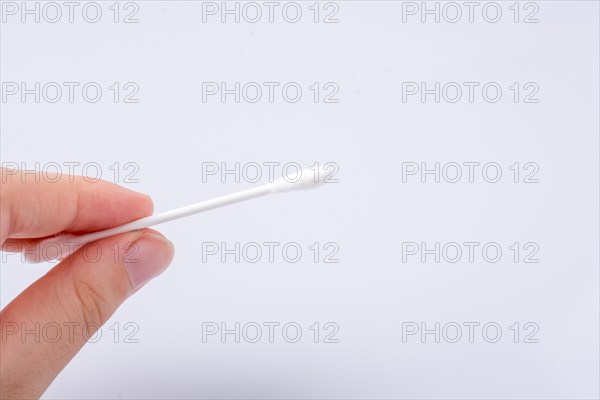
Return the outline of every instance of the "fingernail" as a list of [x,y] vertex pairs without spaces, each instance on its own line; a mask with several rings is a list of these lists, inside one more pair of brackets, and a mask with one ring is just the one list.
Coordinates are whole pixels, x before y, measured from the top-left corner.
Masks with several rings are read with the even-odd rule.
[[168,267],[172,260],[174,255],[174,247],[172,243],[162,236],[154,233],[146,233],[135,241],[131,245],[124,254],[124,264],[134,287],[135,291],[163,272]]

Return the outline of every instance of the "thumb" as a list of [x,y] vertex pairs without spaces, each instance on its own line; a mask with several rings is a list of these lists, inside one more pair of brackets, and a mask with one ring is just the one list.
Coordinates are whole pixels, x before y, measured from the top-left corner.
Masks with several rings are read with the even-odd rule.
[[24,291],[0,312],[0,374],[2,378],[0,389],[0,398],[39,398],[53,380],[93,334],[106,322],[124,300],[153,278],[163,272],[170,263],[174,254],[174,245],[156,231],[147,229],[127,233],[88,244],[56,266]]

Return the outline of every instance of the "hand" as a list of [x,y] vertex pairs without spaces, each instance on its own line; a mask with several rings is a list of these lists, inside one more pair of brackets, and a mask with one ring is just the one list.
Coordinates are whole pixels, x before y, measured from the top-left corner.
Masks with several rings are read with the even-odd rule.
[[[0,312],[0,398],[39,398],[54,379],[99,327],[105,323],[122,302],[153,278],[163,272],[173,259],[174,249],[171,243],[156,231],[146,229],[119,235],[88,244],[61,262],[25,290]],[[154,205],[149,197],[104,181],[90,182],[81,177],[62,176],[58,179],[40,179],[36,183],[34,175],[0,169],[2,180],[0,184],[0,242],[3,251],[18,252],[45,237],[59,233],[84,233],[112,227],[152,214]],[[35,333],[36,325],[60,327],[62,332],[56,336],[57,329],[51,328],[51,341]],[[89,254],[93,254],[93,259],[85,253],[90,245]]]

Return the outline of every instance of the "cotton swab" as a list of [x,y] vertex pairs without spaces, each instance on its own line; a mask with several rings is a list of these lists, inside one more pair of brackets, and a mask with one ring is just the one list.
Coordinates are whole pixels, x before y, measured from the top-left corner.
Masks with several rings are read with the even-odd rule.
[[[188,216],[263,196],[287,191],[311,189],[322,185],[327,175],[325,167],[321,166],[317,169],[304,169],[294,176],[290,175],[256,187],[211,199],[143,218],[115,227],[82,235],[62,234],[37,242],[25,251],[25,261],[32,263],[37,263],[42,261],[59,260],[63,259],[85,244],[101,239],[123,233],[141,229]],[[45,254],[42,258],[42,252],[47,253],[51,245],[56,255],[51,257]]]

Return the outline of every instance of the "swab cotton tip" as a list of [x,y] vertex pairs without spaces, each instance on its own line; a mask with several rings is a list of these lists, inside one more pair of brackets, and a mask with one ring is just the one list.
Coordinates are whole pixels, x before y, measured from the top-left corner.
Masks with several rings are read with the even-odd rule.
[[286,176],[269,183],[238,192],[211,199],[132,221],[123,225],[104,230],[78,236],[70,234],[63,234],[48,238],[34,244],[27,248],[25,252],[25,261],[33,263],[37,263],[45,261],[61,260],[67,257],[80,247],[97,240],[123,233],[145,228],[169,221],[262,196],[286,191],[316,188],[324,184],[328,175],[325,167],[321,166],[317,168],[306,168],[297,173]]
[[303,190],[315,188],[322,185],[325,181],[327,174],[326,169],[322,166],[314,169],[312,168],[307,168],[302,170],[296,174],[291,174],[273,181],[271,193],[275,193],[293,190]]

